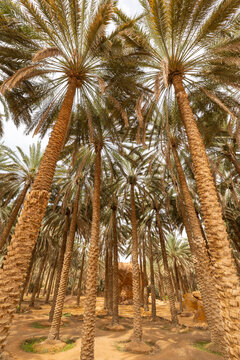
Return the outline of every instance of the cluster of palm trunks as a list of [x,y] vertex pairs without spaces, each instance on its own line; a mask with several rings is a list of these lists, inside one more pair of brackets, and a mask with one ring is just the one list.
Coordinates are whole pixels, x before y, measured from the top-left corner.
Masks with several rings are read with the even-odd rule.
[[[46,212],[54,212],[62,202],[63,215],[61,248],[54,264],[57,273],[51,312],[51,326],[48,339],[58,339],[62,313],[76,237],[86,239],[87,264],[85,294],[87,301],[84,312],[80,359],[94,360],[94,340],[95,314],[98,280],[99,255],[102,250],[102,229],[106,230],[109,247],[105,270],[112,284],[112,296],[106,305],[112,313],[112,324],[118,324],[118,288],[119,222],[125,230],[125,239],[131,239],[133,309],[133,343],[142,343],[141,302],[146,296],[146,263],[138,264],[146,258],[139,255],[148,247],[153,321],[156,317],[154,274],[154,237],[158,239],[158,252],[162,262],[165,285],[171,312],[171,321],[177,324],[178,318],[175,303],[175,292],[182,292],[178,271],[172,276],[167,253],[164,217],[171,205],[156,189],[165,194],[169,191],[168,180],[173,183],[177,198],[177,207],[187,234],[198,286],[200,291],[212,342],[218,346],[227,360],[240,359],[240,287],[232,245],[227,232],[225,210],[227,205],[219,201],[220,197],[216,184],[221,173],[217,165],[209,161],[211,155],[209,142],[214,141],[207,137],[208,121],[213,123],[212,139],[221,135],[225,124],[226,135],[234,144],[232,148],[225,144],[230,170],[234,175],[231,187],[235,204],[239,211],[239,181],[240,169],[238,160],[239,144],[239,0],[203,0],[142,1],[143,17],[131,19],[110,0],[89,1],[81,0],[43,0],[13,2],[6,0],[0,2],[0,39],[2,46],[0,61],[1,101],[16,123],[25,122],[28,129],[44,135],[48,128],[53,128],[36,174],[25,184],[0,238],[1,248],[8,244],[0,272],[0,357],[4,357],[4,350],[14,314],[30,276],[33,259],[38,251]],[[71,183],[65,193],[72,196],[71,206],[66,206],[67,196],[57,195],[63,170],[55,173],[59,158]],[[189,155],[192,163],[187,169],[180,156],[182,150]],[[189,174],[195,179],[194,197],[189,188]],[[43,257],[36,283],[40,282],[45,261]],[[18,213],[18,218],[10,239],[9,235]],[[233,219],[235,230],[239,231],[239,223]],[[90,230],[83,222],[89,218]],[[79,219],[79,212],[84,209],[84,216]],[[85,249],[80,262],[84,264]],[[127,202],[128,209],[120,213]],[[35,287],[32,301],[39,288]],[[107,27],[113,21],[114,29]],[[143,214],[146,207],[150,215]],[[83,189],[88,196],[83,199]]]

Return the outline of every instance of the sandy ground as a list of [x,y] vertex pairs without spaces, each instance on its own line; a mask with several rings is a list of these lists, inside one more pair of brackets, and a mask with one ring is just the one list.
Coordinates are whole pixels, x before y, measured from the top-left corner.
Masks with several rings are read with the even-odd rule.
[[[125,341],[129,339],[132,333],[132,306],[128,305],[120,305],[120,323],[127,326],[126,331],[119,332],[107,331],[102,328],[111,323],[111,318],[105,315],[103,308],[103,298],[97,298],[97,316],[95,346],[95,359],[98,360],[195,360],[221,360],[220,356],[199,350],[193,347],[192,344],[197,341],[209,340],[209,335],[207,330],[197,328],[190,318],[181,319],[184,324],[190,327],[188,332],[180,333],[181,328],[173,327],[167,320],[170,316],[168,305],[158,301],[157,304],[157,311],[158,319],[154,324],[151,320],[150,313],[143,312],[143,340],[147,342],[155,343],[159,348],[154,355],[139,355],[123,352],[118,350],[119,346]],[[37,354],[24,352],[21,348],[21,343],[28,338],[46,336],[49,329],[39,329],[32,326],[32,322],[47,321],[50,306],[41,301],[37,301],[36,305],[41,307],[41,309],[34,309],[29,313],[15,315],[14,323],[13,324],[6,349],[15,360],[79,360],[80,356],[80,350],[83,306],[84,298],[79,309],[75,307],[75,298],[67,298],[65,304],[63,313],[71,313],[70,317],[66,318],[68,325],[61,328],[61,336],[64,338],[72,338],[76,340],[76,346],[72,349],[67,351],[54,354]]]

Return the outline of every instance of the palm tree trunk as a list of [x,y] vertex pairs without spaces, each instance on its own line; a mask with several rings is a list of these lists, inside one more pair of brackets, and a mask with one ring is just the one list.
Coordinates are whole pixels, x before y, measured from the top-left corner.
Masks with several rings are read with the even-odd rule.
[[174,260],[174,269],[176,281],[176,289],[178,293],[178,296],[180,308],[181,313],[183,311],[182,294],[179,278],[179,272],[176,262],[176,260]]
[[76,281],[77,274],[77,270],[76,268],[73,275],[73,279],[71,291],[71,296],[74,296],[75,285]]
[[140,278],[139,274],[138,253],[138,246],[137,223],[136,212],[135,199],[134,188],[134,184],[132,181],[131,186],[131,214],[132,236],[132,265],[133,287],[133,342],[142,342],[142,324],[140,304]]
[[[218,290],[213,279],[211,264],[206,247],[205,240],[202,235],[202,230],[193,203],[192,199],[178,155],[175,145],[173,143],[172,149],[181,189],[182,190],[183,198],[186,208],[187,217],[190,224],[190,228],[193,235],[188,234],[188,238],[193,258],[193,262],[195,266],[195,270],[199,287],[201,293],[206,316],[211,335],[211,341],[218,346],[222,343],[222,352],[224,349],[225,345],[223,340],[224,338],[222,323],[220,312]],[[179,198],[181,204],[182,202],[181,193],[179,191]],[[185,210],[182,206],[181,206],[183,215]],[[188,233],[191,231],[188,228]],[[187,222],[186,218],[184,222]]]
[[142,257],[141,246],[139,249],[139,259],[140,275],[140,302],[142,308],[144,305],[144,277],[142,261]]
[[118,248],[117,227],[117,220],[116,216],[117,208],[118,207],[114,206],[112,208],[112,215],[113,225],[112,223],[113,229],[113,309],[112,324],[119,324],[118,303]]
[[86,286],[86,298],[84,312],[83,327],[82,334],[81,351],[80,360],[94,360],[94,338],[96,315],[97,280],[99,245],[100,221],[100,198],[101,176],[101,150],[102,146],[100,144],[96,144],[95,148],[96,154],[94,176],[94,185],[92,207],[93,205],[91,236],[89,253],[88,262],[87,277]]
[[45,283],[44,286],[43,292],[43,296],[45,296],[47,292],[48,285],[51,272],[51,268],[50,263],[48,269],[48,270]]
[[108,304],[109,290],[108,292],[109,279],[108,262],[108,244],[106,244],[105,255],[105,274],[104,291],[104,309],[108,309]]
[[14,206],[10,216],[6,224],[0,237],[0,250],[2,249],[7,240],[13,225],[17,217],[19,210],[22,205],[25,198],[27,192],[30,186],[30,182],[27,181],[24,186],[23,190],[22,191],[17,198]]
[[25,280],[33,249],[37,239],[42,220],[47,206],[50,189],[55,170],[56,164],[63,146],[70,121],[73,102],[76,90],[76,80],[72,80],[69,84],[63,103],[43,157],[31,191],[24,202],[24,206],[15,228],[15,233],[8,248],[8,253],[4,261],[3,267],[0,271],[0,291],[1,295],[0,302],[0,353],[3,351],[12,321],[14,312]]
[[80,306],[80,300],[81,292],[82,282],[84,266],[85,258],[85,248],[83,249],[82,258],[80,272],[80,274],[78,284],[77,301],[76,300],[77,306]]
[[230,359],[237,359],[240,355],[239,334],[240,330],[239,313],[239,309],[240,287],[235,264],[222,215],[221,207],[218,201],[216,190],[204,145],[190,106],[187,95],[183,86],[182,77],[176,74],[173,79],[173,83],[181,116],[185,127],[188,139],[194,167],[194,173],[196,181],[201,208],[203,215],[204,221],[211,257],[213,261],[215,282],[219,293],[219,302],[225,335],[225,339],[227,346],[227,354]]
[[112,249],[113,245],[111,235],[108,240],[109,243],[108,248],[109,253],[108,256],[108,311],[109,315],[112,315],[113,313],[113,276],[112,255]]
[[143,251],[143,278],[144,296],[144,309],[145,311],[149,311],[148,302],[148,287],[147,289],[148,282],[147,278],[146,263],[145,245],[145,239],[143,236],[143,247],[142,245]]
[[162,226],[159,214],[157,208],[156,210],[156,214],[157,222],[159,233],[163,261],[164,269],[164,273],[166,280],[167,293],[170,305],[171,319],[173,323],[178,324],[177,311],[175,306],[174,291],[168,264],[166,249],[165,244],[164,236],[162,228]]
[[40,280],[44,267],[47,257],[47,251],[44,257],[43,255],[43,257],[42,261],[40,261],[39,271],[36,279],[35,282],[31,298],[29,305],[30,307],[34,307],[35,299],[37,292],[39,288],[40,282]]
[[47,262],[45,262],[44,266],[40,280],[38,290],[36,296],[36,298],[39,298],[40,296],[41,288],[42,290],[43,281],[45,274],[47,266]]
[[57,272],[55,285],[51,308],[49,315],[49,321],[52,322],[53,318],[54,311],[55,309],[58,291],[60,283],[61,275],[66,247],[66,245],[68,233],[70,221],[70,213],[69,209],[67,209],[65,219],[64,227],[63,231],[62,242],[59,256],[57,266]]
[[59,335],[61,323],[62,312],[64,304],[69,275],[69,272],[71,264],[73,248],[75,236],[77,221],[78,210],[78,206],[80,195],[80,184],[77,184],[77,189],[74,201],[73,208],[73,212],[69,232],[66,245],[66,249],[64,254],[64,258],[59,286],[54,313],[49,333],[48,338],[52,340],[55,339],[59,340]]
[[166,302],[165,291],[164,283],[162,273],[161,275],[161,271],[159,261],[157,262],[158,270],[159,279],[160,287],[160,292],[162,295],[162,299],[165,303]]
[[31,259],[27,273],[27,274],[22,291],[21,292],[21,293],[18,305],[18,310],[20,313],[21,307],[21,305],[23,301],[24,295],[25,292],[30,278],[31,272],[33,267],[33,263],[34,263],[37,244],[35,244],[35,246],[33,250]]
[[148,229],[148,235],[149,253],[150,270],[151,288],[151,298],[152,316],[152,320],[155,321],[156,321],[156,300],[155,285],[154,272],[153,257],[152,244],[151,229],[151,225],[149,222]]
[[55,272],[57,264],[58,258],[58,256],[56,256],[54,263],[52,267],[51,274],[49,280],[47,292],[46,296],[45,303],[49,303],[49,299],[50,299],[51,292],[53,285]]

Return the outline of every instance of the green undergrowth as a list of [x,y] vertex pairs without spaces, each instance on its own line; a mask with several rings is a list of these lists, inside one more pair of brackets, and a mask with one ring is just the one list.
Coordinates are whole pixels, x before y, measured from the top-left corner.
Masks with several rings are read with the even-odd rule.
[[31,325],[32,327],[40,329],[45,329],[50,327],[50,325],[42,325],[41,323],[37,322],[33,322]]
[[193,345],[196,349],[210,353],[221,356],[223,355],[219,352],[208,349],[207,346],[210,342],[208,341],[197,341],[199,342],[195,342]]
[[[44,337],[39,337],[41,338],[36,338],[26,339],[21,345],[21,349],[25,351],[25,352],[38,353],[45,353],[49,352],[47,350],[45,351],[39,352],[34,349],[34,345],[42,342],[46,340],[48,338]],[[62,349],[58,351],[54,351],[57,352],[63,352],[67,351],[71,349],[75,346],[75,341],[70,339],[65,339],[64,342],[66,342],[66,346]]]
[[63,316],[67,317],[71,317],[71,313],[64,313]]

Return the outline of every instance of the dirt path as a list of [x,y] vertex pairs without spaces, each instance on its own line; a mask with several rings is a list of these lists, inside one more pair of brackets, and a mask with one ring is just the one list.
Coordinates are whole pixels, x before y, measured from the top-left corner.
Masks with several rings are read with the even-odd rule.
[[[144,341],[157,343],[159,350],[153,355],[137,355],[119,351],[119,342],[128,340],[132,332],[131,325],[132,327],[132,306],[120,306],[121,321],[127,327],[126,331],[118,332],[107,331],[103,330],[104,326],[110,323],[110,317],[102,317],[104,313],[102,305],[102,299],[98,299],[97,308],[97,314],[102,318],[97,317],[97,324],[95,346],[95,359],[98,360],[194,360],[221,360],[220,356],[201,351],[193,347],[191,344],[197,341],[209,340],[209,336],[208,331],[190,328],[188,332],[180,333],[180,329],[175,328],[166,320],[159,318],[156,323],[152,323],[149,317],[143,318],[143,331]],[[63,313],[70,313],[73,315],[67,318],[68,326],[62,327],[61,333],[63,338],[74,338],[76,341],[76,346],[72,349],[65,352],[54,354],[39,354],[27,353],[21,350],[21,343],[27,338],[46,336],[49,329],[43,329],[35,328],[31,325],[35,322],[43,321],[48,319],[49,306],[41,303],[41,309],[37,310],[34,309],[31,313],[16,315],[6,349],[12,356],[16,360],[79,360],[81,338],[81,330],[82,324],[81,315],[83,311],[83,307],[79,308],[73,307],[73,303],[72,299],[67,299]],[[158,304],[158,316],[161,316],[168,311],[168,307],[165,305]],[[146,313],[142,315],[150,315]]]

